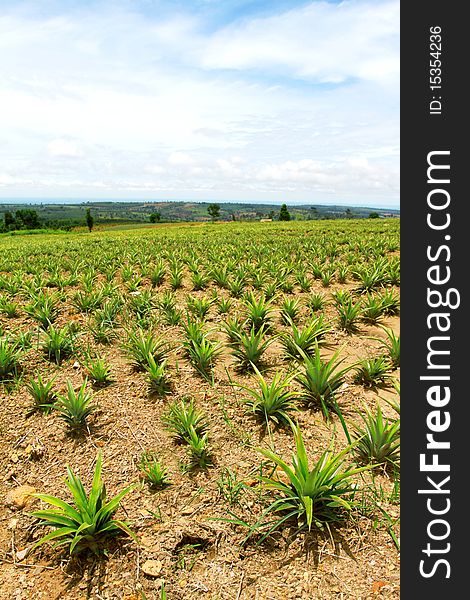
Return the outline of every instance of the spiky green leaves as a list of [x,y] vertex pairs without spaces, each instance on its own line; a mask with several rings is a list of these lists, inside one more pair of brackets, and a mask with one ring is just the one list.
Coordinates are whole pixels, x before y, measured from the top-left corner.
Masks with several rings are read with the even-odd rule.
[[86,379],[76,393],[70,380],[67,380],[67,395],[59,395],[54,407],[58,414],[66,423],[72,431],[76,431],[85,427],[89,416],[96,410],[96,406],[92,404],[93,396],[86,389],[87,381]]
[[253,414],[267,423],[271,421],[277,424],[286,424],[291,422],[290,414],[297,409],[294,400],[297,395],[294,391],[288,389],[295,374],[285,375],[279,372],[275,373],[270,383],[265,379],[258,369],[254,366],[257,382],[257,388],[253,388],[236,384],[251,396],[243,402]]
[[73,503],[69,504],[58,497],[46,494],[35,494],[36,497],[55,508],[34,511],[31,515],[41,521],[37,525],[52,527],[52,531],[40,539],[33,547],[34,549],[49,541],[54,541],[54,547],[67,547],[71,555],[91,550],[95,554],[106,553],[106,544],[111,537],[124,533],[136,539],[135,535],[129,528],[127,523],[113,518],[123,497],[131,491],[134,486],[127,487],[110,500],[107,500],[105,486],[101,478],[102,464],[102,456],[99,452],[97,459],[90,493],[87,495],[80,477],[76,476],[68,466],[66,484],[73,496]]
[[286,522],[295,521],[299,530],[306,529],[310,530],[314,525],[320,528],[326,523],[340,521],[345,512],[350,511],[354,504],[353,497],[354,488],[353,477],[369,467],[353,467],[344,465],[352,446],[347,447],[337,454],[331,446],[321,455],[317,462],[310,466],[300,429],[292,425],[294,435],[296,450],[293,454],[291,465],[287,464],[280,456],[270,450],[259,448],[259,452],[274,463],[283,475],[282,481],[276,474],[270,477],[260,477],[261,481],[265,488],[273,491],[276,497],[273,503],[266,509],[262,519],[273,513],[279,514],[279,518],[270,523],[265,537]]

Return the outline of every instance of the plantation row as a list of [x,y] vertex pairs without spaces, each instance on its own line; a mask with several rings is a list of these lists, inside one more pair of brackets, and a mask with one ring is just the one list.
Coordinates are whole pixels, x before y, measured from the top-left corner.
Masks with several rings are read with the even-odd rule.
[[[72,236],[68,239],[7,240],[0,257],[0,388],[11,397],[26,393],[29,399],[24,413],[37,419],[60,418],[65,424],[64,433],[82,444],[100,421],[99,401],[104,389],[111,393],[123,359],[146,386],[147,402],[158,406],[156,423],[188,454],[180,472],[219,470],[217,485],[226,505],[225,526],[245,529],[244,544],[253,539],[261,544],[277,531],[294,524],[297,533],[341,523],[360,506],[377,469],[388,477],[394,491],[399,484],[400,437],[399,402],[389,394],[399,394],[400,337],[388,323],[399,315],[400,264],[397,220],[303,223],[188,227]],[[84,481],[69,467],[67,484],[74,501],[65,503],[66,493],[35,495],[50,506],[30,513],[42,536],[32,548],[49,540],[77,555],[89,550],[98,554],[108,547],[110,538],[122,532],[138,540],[133,523],[114,518],[124,497],[136,487],[126,486],[111,499],[106,498],[101,471],[106,449],[98,453],[89,494]],[[248,428],[261,427],[270,441],[262,446],[232,441],[244,451],[262,458],[256,485],[255,510],[241,500],[254,486],[239,478],[233,464],[214,457],[213,410],[201,410],[192,390],[205,390],[209,398],[216,394],[234,397]],[[156,447],[139,451],[138,472],[153,490],[163,490],[176,480]],[[318,414],[329,434],[323,446],[309,447],[301,421],[307,413]],[[292,462],[275,449],[290,431]],[[385,512],[388,531],[398,545],[393,525]],[[352,407],[351,389],[363,400]],[[369,500],[374,503],[379,493],[375,489]],[[229,434],[232,423],[223,413]],[[378,395],[384,389],[389,390],[387,399]],[[78,387],[75,373],[84,374]],[[371,405],[370,391],[378,398]]]

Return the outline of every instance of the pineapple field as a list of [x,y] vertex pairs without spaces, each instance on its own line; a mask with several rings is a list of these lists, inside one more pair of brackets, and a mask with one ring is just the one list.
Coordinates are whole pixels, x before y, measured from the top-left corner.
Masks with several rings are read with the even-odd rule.
[[2,502],[0,506],[0,598],[16,600],[159,600],[258,600],[399,598],[400,402],[400,265],[399,218],[252,223],[196,223],[54,235],[0,237],[0,449]]

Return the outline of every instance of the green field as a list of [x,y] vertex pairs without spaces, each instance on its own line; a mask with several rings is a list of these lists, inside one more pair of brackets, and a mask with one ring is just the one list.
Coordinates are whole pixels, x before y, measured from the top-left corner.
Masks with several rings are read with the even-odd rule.
[[[43,597],[71,600],[82,597],[81,581],[90,581],[101,568],[96,589],[106,598],[159,598],[164,588],[170,598],[337,598],[335,576],[365,598],[377,580],[396,598],[399,586],[400,386],[400,295],[399,218],[247,223],[187,223],[118,230],[109,229],[58,235],[0,237],[0,464],[5,475],[0,484],[2,495],[10,500],[1,508],[0,547],[4,556],[26,549],[27,565],[47,565],[43,572],[29,567],[23,575]],[[0,579],[13,582],[18,553],[0,565]],[[64,574],[61,563],[71,554],[76,558],[74,575]],[[103,481],[114,504],[104,513]],[[14,492],[24,491],[24,504],[15,507]],[[63,482],[69,465],[69,487]],[[11,516],[15,519],[12,543]]]

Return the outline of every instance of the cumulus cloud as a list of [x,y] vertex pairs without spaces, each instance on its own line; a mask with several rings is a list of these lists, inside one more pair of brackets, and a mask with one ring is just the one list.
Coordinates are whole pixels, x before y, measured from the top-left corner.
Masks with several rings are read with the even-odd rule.
[[201,63],[207,69],[264,69],[280,71],[296,77],[313,81],[337,83],[356,77],[381,82],[396,80],[399,69],[399,60],[397,52],[397,38],[399,18],[399,7],[397,2],[360,2],[346,1],[338,4],[329,2],[313,2],[278,15],[254,19],[245,23],[231,25],[216,33],[200,50]]

